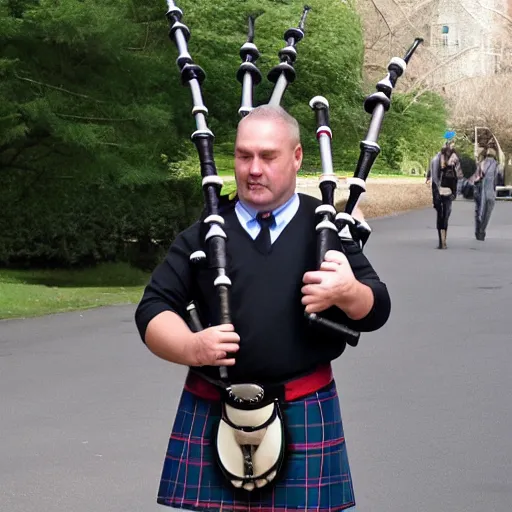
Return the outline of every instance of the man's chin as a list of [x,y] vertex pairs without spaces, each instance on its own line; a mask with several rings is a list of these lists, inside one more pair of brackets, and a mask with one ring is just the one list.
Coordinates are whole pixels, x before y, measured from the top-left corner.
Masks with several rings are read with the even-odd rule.
[[258,189],[249,190],[246,195],[246,201],[259,205],[267,203],[272,200],[272,196],[268,193],[268,189],[262,188]]

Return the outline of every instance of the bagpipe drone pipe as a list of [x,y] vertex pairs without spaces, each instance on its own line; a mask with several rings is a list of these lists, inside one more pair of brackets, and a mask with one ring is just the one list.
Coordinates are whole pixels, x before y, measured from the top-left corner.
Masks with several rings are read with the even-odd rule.
[[[361,151],[354,175],[349,181],[349,195],[344,212],[336,212],[334,204],[334,193],[337,183],[332,164],[331,145],[332,133],[329,124],[329,104],[325,98],[316,95],[309,104],[316,114],[318,139],[322,163],[322,175],[320,181],[322,205],[317,208],[317,262],[319,268],[326,252],[331,249],[344,251],[339,234],[348,227],[354,240],[364,246],[371,231],[367,223],[353,218],[353,212],[361,195],[366,189],[366,180],[373,164],[380,151],[377,141],[385,112],[390,108],[392,92],[399,77],[403,74],[410,59],[422,40],[417,38],[403,59],[394,57],[389,63],[387,76],[376,85],[377,91],[365,99],[364,108],[372,117],[366,137],[360,144]],[[196,129],[191,136],[199,157],[206,214],[202,220],[204,227],[204,251],[196,251],[190,257],[191,265],[198,265],[207,261],[209,268],[215,270],[214,286],[219,303],[219,318],[214,320],[219,324],[231,323],[230,295],[231,281],[227,273],[226,237],[220,194],[223,182],[216,169],[213,151],[214,136],[207,123],[208,108],[204,105],[201,86],[205,78],[204,70],[194,62],[188,50],[190,29],[181,22],[183,14],[173,0],[167,0],[168,10],[166,15],[170,27],[169,36],[176,46],[179,53],[176,62],[181,74],[182,85],[190,87],[193,104],[192,113],[196,123]],[[290,28],[284,32],[285,47],[279,51],[280,63],[270,70],[267,77],[274,85],[268,104],[279,106],[286,88],[296,79],[295,63],[297,56],[297,45],[305,36],[305,23],[310,7],[305,5],[298,26]],[[240,49],[241,62],[236,76],[242,87],[239,114],[243,119],[253,108],[253,88],[261,82],[262,76],[255,63],[261,54],[254,43],[255,19],[250,16],[247,40]],[[310,324],[335,331],[343,335],[349,345],[355,346],[359,338],[359,333],[345,326],[323,318],[318,314],[305,314]],[[191,328],[196,331],[203,329],[194,303],[189,303],[188,310]],[[219,367],[221,381],[229,382],[227,367]]]
[[[317,264],[319,268],[328,250],[344,251],[340,238],[343,231],[348,228],[354,241],[363,247],[368,240],[371,230],[368,224],[352,217],[362,193],[366,192],[366,180],[377,157],[380,152],[380,148],[377,142],[385,113],[390,107],[392,93],[398,79],[405,72],[408,62],[423,40],[417,37],[402,59],[397,57],[392,58],[388,65],[388,75],[376,84],[377,91],[366,98],[364,102],[364,110],[371,115],[370,125],[365,138],[360,144],[360,154],[353,177],[349,179],[349,195],[344,212],[337,212],[334,203],[335,190],[337,186],[337,178],[333,169],[331,146],[332,132],[329,121],[329,104],[326,98],[317,95],[310,102],[310,107],[315,111],[317,126],[316,133],[321,156],[322,172],[319,187],[321,191],[322,203],[316,210],[318,222],[316,226],[317,236]],[[324,318],[317,314],[305,314],[311,323],[336,331],[345,336],[346,342],[353,346],[357,345],[360,334],[345,326]]]
[[[205,78],[204,70],[194,62],[188,50],[188,42],[190,38],[190,30],[182,21],[183,13],[173,0],[167,0],[168,9],[166,15],[170,27],[169,36],[176,46],[179,53],[176,62],[181,74],[182,85],[190,87],[193,105],[192,113],[196,123],[196,129],[191,136],[199,157],[206,214],[202,222],[206,225],[204,245],[205,251],[196,251],[190,257],[191,265],[199,265],[207,260],[208,266],[216,271],[214,285],[220,306],[220,317],[216,319],[218,324],[231,323],[230,294],[231,281],[227,274],[226,236],[222,212],[220,192],[223,184],[222,178],[218,175],[214,159],[213,146],[214,135],[207,125],[208,110],[204,104],[201,86]],[[274,85],[269,104],[278,105],[289,83],[295,81],[295,70],[293,66],[297,56],[296,45],[304,38],[304,27],[309,7],[305,6],[298,25],[287,30],[284,35],[286,45],[279,53],[280,63],[270,70],[267,77]],[[255,63],[260,54],[254,42],[254,17],[249,17],[248,39],[239,50],[242,61],[236,77],[242,83],[242,96],[239,114],[242,118],[253,109],[253,87],[261,82],[261,74]],[[191,328],[196,331],[202,330],[202,324],[195,304],[191,302],[187,308]],[[221,380],[228,382],[228,372],[226,367],[220,366],[219,371]]]

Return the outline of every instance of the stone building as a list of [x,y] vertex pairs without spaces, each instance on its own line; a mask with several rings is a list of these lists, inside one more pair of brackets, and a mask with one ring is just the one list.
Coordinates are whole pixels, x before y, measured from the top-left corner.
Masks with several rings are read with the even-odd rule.
[[429,25],[429,35],[428,44],[431,50],[437,57],[440,64],[438,69],[429,79],[430,85],[436,87],[454,84],[464,78],[492,75],[498,73],[510,71],[510,44],[512,24],[512,0],[437,0]]

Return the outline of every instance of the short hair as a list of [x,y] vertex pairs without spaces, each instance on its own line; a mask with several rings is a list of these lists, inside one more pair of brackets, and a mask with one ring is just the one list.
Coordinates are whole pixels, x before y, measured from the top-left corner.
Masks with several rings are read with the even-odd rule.
[[258,120],[259,119],[276,121],[280,121],[286,124],[288,128],[290,136],[294,144],[300,144],[300,129],[298,121],[283,108],[280,106],[265,104],[254,108],[241,120],[239,124],[248,119]]

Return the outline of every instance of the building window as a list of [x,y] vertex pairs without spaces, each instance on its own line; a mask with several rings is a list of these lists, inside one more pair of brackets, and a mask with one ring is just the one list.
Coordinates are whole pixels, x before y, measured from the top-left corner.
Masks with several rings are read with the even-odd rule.
[[444,46],[448,46],[448,40],[449,28],[447,25],[443,25],[441,30],[442,36],[442,45]]

